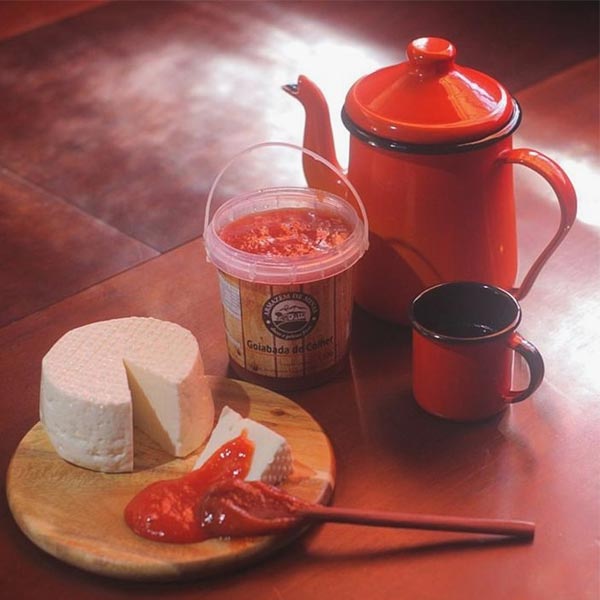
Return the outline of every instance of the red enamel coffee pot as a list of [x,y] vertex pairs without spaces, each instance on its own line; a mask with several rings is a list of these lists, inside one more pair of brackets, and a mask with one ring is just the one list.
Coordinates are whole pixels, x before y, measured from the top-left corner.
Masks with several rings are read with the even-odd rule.
[[[521,300],[526,295],[540,271],[565,236],[576,218],[576,194],[566,174],[554,161],[532,149],[512,149],[512,134],[521,122],[520,107],[502,85],[483,73],[455,64],[456,49],[450,42],[437,38],[419,38],[408,45],[408,61],[376,71],[358,80],[349,90],[342,111],[342,121],[351,134],[348,175],[364,201],[370,224],[370,248],[356,267],[356,303],[376,316],[406,325],[410,303],[423,290],[438,283],[456,280],[486,282],[502,287]],[[519,287],[514,288],[518,265],[516,221],[513,187],[512,164],[525,165],[546,179],[556,194],[561,209],[561,221],[557,232],[530,268]],[[337,165],[327,103],[318,87],[306,77],[300,76],[297,83],[283,88],[302,103],[306,112],[304,146]],[[307,155],[302,164],[310,187],[328,190],[342,196],[348,195],[341,181]]]

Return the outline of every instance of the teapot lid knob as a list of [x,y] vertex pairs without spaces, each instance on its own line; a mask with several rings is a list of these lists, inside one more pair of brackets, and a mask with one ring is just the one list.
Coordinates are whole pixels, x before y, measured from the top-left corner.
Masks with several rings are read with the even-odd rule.
[[420,73],[433,72],[439,75],[446,73],[452,68],[456,54],[456,50],[453,44],[445,39],[433,37],[423,37],[415,40],[410,43],[407,49],[407,56],[413,68]]

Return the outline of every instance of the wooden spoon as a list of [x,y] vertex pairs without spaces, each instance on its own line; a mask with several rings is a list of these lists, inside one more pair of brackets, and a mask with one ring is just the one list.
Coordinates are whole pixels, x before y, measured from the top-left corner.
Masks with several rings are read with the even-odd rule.
[[508,536],[531,540],[534,536],[535,525],[531,522],[522,521],[441,516],[331,507],[307,503],[284,492],[278,488],[258,482],[246,482],[236,478],[216,485],[207,493],[202,506],[202,516],[203,526],[207,527],[212,535],[233,537],[270,534],[287,529],[307,520],[374,526],[491,534]]

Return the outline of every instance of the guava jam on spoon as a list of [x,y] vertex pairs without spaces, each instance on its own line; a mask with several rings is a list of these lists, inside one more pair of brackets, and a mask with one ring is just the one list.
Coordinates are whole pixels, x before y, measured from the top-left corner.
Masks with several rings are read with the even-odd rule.
[[200,516],[204,527],[212,537],[229,537],[256,536],[277,533],[291,528],[299,524],[303,518],[303,512],[309,505],[276,487],[258,481],[248,482],[236,479],[217,482],[203,498]]
[[134,497],[125,510],[126,522],[134,532],[141,536],[158,541],[182,543],[200,542],[210,538],[259,536],[282,532],[309,520],[375,526],[506,535],[528,540],[533,539],[535,526],[532,522],[388,512],[330,507],[307,503],[286,493],[278,488],[257,481],[251,482],[242,481],[248,472],[254,447],[244,433],[225,444],[199,469],[177,479],[157,482],[147,487]]
[[305,502],[278,489],[260,482],[248,482],[236,479],[217,483],[207,492],[201,507],[203,524],[212,536],[228,537],[262,535],[279,532],[308,521],[333,522],[373,526],[505,535],[528,540],[534,538],[534,523],[522,521],[443,516],[329,507]]

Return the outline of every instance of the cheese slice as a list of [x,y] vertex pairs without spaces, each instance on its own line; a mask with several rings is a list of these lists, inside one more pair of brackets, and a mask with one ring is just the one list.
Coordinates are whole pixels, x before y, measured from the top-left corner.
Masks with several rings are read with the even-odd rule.
[[40,418],[55,449],[62,458],[77,465],[102,472],[127,472],[133,470],[133,424],[137,426],[169,453],[175,456],[186,456],[200,446],[210,434],[214,420],[214,403],[206,380],[197,341],[191,332],[176,324],[151,318],[131,317],[94,323],[72,330],[59,339],[43,358],[40,397]]
[[273,485],[277,485],[289,477],[293,469],[293,464],[291,450],[285,438],[263,425],[248,418],[244,418],[226,405],[222,410],[219,420],[213,431],[209,440],[200,455],[194,467],[196,469],[203,465],[219,448],[227,442],[237,437],[244,431],[254,444],[254,451],[250,468],[245,480],[250,481],[262,481]]

